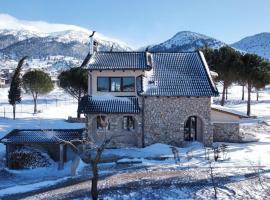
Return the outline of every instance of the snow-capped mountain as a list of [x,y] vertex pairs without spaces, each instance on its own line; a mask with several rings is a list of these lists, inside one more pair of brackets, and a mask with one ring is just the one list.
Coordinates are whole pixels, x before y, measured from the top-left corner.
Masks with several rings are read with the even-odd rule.
[[33,37],[38,37],[39,35],[38,33],[29,31],[27,30],[19,30],[21,31],[16,30],[0,29],[0,49],[2,49],[8,47],[8,46],[20,41]]
[[[72,57],[79,59],[83,59],[87,55],[89,48],[89,36],[91,32],[82,31],[74,30],[70,30],[58,32],[48,33],[34,34],[31,32],[24,31],[24,37],[21,36],[21,30],[11,30],[8,35],[5,31],[5,35],[0,33],[0,53],[10,58],[17,59],[25,55],[28,55],[33,58],[42,58],[50,56],[59,56],[57,55]],[[113,40],[107,39],[98,34],[95,38],[99,43],[99,50],[110,50],[112,46],[114,51],[124,51],[131,50],[130,48],[122,43]]]
[[[83,60],[89,51],[89,36],[93,31],[78,26],[62,24],[55,24],[39,21],[31,21],[19,20],[9,15],[4,14],[0,14],[0,69],[14,69],[17,65],[18,60],[24,56],[29,56],[24,67],[24,70],[35,68],[38,68],[48,72],[58,72],[65,69],[76,66],[80,66]],[[97,32],[95,35],[95,40],[99,41],[99,50],[110,50],[113,45],[113,51],[124,51],[131,50],[131,48],[123,42],[115,39],[109,38]]]
[[152,51],[171,51],[176,52],[189,51],[193,51],[204,46],[207,46],[211,48],[219,48],[225,45],[227,45],[226,44],[218,40],[205,35],[193,32],[187,31],[181,31],[183,32],[178,32],[178,33],[168,40],[152,47],[151,48]]
[[[47,33],[35,33],[30,31],[24,30],[2,30],[0,33],[0,52],[4,55],[13,58],[19,58],[25,55],[28,55],[33,58],[37,58],[49,56],[55,56],[60,55],[78,58],[78,59],[82,59],[88,53],[89,45],[89,39],[90,31],[68,30],[59,32]],[[132,50],[128,46],[114,40],[107,39],[103,37],[99,33],[95,38],[99,43],[99,50],[110,50],[113,44],[113,51],[121,51]]]
[[264,32],[266,33],[260,33],[252,36],[246,37],[239,41],[231,45],[233,47],[244,51],[250,53],[254,53],[259,55],[265,58],[270,60],[270,33],[268,33]]
[[[61,24],[54,24],[38,21],[31,21],[19,20],[9,15],[4,14],[0,14],[0,55],[7,57],[17,59],[23,56],[27,55],[32,58],[44,58],[50,56],[62,56],[73,57],[77,59],[83,59],[87,55],[89,48],[89,36],[92,32],[92,31],[78,26]],[[99,50],[110,50],[113,45],[113,51],[123,51],[132,50],[124,42],[106,37],[99,33],[95,33],[95,38],[99,43]]]

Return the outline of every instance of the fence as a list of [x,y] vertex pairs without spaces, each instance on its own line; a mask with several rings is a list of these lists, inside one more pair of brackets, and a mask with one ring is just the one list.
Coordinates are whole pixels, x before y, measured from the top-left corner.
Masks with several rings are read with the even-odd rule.
[[[49,97],[40,97],[37,101],[37,106],[38,112],[43,112],[45,109],[55,107],[67,106],[73,104],[77,104],[77,99],[71,97],[67,97],[60,95],[59,96]],[[34,104],[34,103],[33,99],[28,98],[22,100],[20,104],[16,104],[16,113],[19,114],[33,114]],[[0,99],[0,117],[6,118],[7,117],[11,117],[13,112],[13,107],[9,104],[7,99]]]

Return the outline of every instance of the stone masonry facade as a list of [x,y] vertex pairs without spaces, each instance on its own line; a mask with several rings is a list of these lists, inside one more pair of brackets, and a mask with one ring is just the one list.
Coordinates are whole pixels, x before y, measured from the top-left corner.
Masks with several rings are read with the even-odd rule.
[[[110,124],[108,129],[102,130],[98,130],[97,127],[97,117],[101,116],[98,114],[89,114],[88,117],[88,135],[93,141],[97,142],[102,141],[106,138],[113,138],[108,146],[108,148],[132,147],[142,147],[142,122],[141,115],[140,113],[138,114],[101,114],[102,116],[106,116],[108,119]],[[134,117],[135,121],[135,129],[130,131],[126,130],[123,129],[123,117],[126,116],[130,116]]]
[[184,125],[189,116],[195,116],[201,120],[202,122],[201,138],[199,139],[204,145],[209,146],[212,144],[213,140],[212,128],[210,120],[210,107],[211,101],[210,97],[146,97],[144,105],[144,123],[145,145],[150,145],[156,143],[165,143],[178,146],[182,146],[184,142]]
[[247,142],[245,141],[244,140],[245,136],[243,135],[245,134],[243,130],[248,131],[251,126],[246,126],[240,123],[236,122],[235,123],[231,122],[229,123],[214,123],[213,126],[214,142],[227,142],[236,143]]
[[[108,137],[114,136],[109,146],[113,148],[138,146],[137,147],[147,146],[156,143],[164,143],[178,146],[182,146],[184,143],[184,125],[189,116],[196,116],[201,122],[201,135],[197,140],[208,146],[212,144],[213,140],[212,128],[210,120],[210,104],[211,102],[210,97],[154,97],[146,97],[143,104],[140,100],[141,113],[137,114],[112,114],[104,115],[109,118],[110,126],[108,130],[97,130],[97,122],[96,120],[99,114],[88,114],[88,127],[89,137],[97,142],[103,140],[105,136]],[[135,130],[129,131],[123,129],[123,116],[133,116],[135,119]],[[144,125],[144,131],[142,130]]]

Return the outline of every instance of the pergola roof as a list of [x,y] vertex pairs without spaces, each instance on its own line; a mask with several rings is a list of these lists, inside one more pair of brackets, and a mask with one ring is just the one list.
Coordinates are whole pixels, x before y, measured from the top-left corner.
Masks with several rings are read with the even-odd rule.
[[84,130],[85,129],[50,129],[46,130],[38,129],[14,129],[4,137],[0,140],[1,143],[8,144],[12,143],[12,144],[43,143],[61,143],[62,140],[69,141],[75,140],[82,139],[82,134]]

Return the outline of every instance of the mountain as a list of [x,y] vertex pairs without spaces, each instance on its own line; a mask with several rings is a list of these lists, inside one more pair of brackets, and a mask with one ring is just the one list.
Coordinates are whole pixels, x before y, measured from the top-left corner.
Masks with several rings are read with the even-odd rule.
[[[33,58],[38,58],[50,56],[57,56],[59,55],[73,57],[79,59],[83,59],[88,52],[89,46],[89,39],[90,31],[68,30],[59,32],[47,33],[35,33],[30,31],[24,30],[0,30],[0,53],[10,58],[17,59],[25,55],[28,55]],[[96,39],[99,43],[99,50],[110,50],[113,44],[113,51],[126,51],[132,49],[122,43],[112,40],[103,37],[97,34]]]
[[193,51],[204,46],[207,46],[213,48],[219,48],[225,45],[227,45],[226,44],[218,40],[205,35],[193,32],[187,31],[181,31],[183,32],[178,32],[178,33],[168,40],[164,42],[149,48],[153,51],[177,52],[188,51]]
[[[34,59],[37,58],[41,59],[50,56],[62,56],[73,57],[80,60],[84,58],[87,54],[89,49],[89,36],[92,32],[92,31],[78,26],[62,24],[55,24],[39,21],[31,21],[19,20],[9,15],[4,14],[0,14],[0,55],[17,60],[23,56],[27,55]],[[131,48],[121,41],[106,37],[99,33],[95,33],[95,38],[99,43],[99,50],[110,50],[113,45],[113,51],[124,51],[131,50]]]
[[1,29],[0,32],[0,49],[2,49],[8,47],[8,46],[20,41],[24,40],[31,37],[36,37],[39,35],[36,33],[24,30],[19,30],[21,31],[15,30]]
[[235,43],[231,45],[233,47],[249,53],[254,53],[259,55],[270,60],[270,33],[266,33],[266,32],[264,33],[260,33],[252,36],[246,37]]
[[[23,36],[21,30],[3,31],[3,29],[0,33],[0,52],[4,55],[11,58],[16,59],[28,55],[32,58],[42,58],[50,56],[58,56],[58,55],[77,58],[78,59],[83,59],[87,55],[89,48],[89,39],[90,31],[86,32],[75,30],[70,30],[46,34],[42,33],[39,34],[28,31],[23,30]],[[99,50],[110,50],[113,44],[113,51],[126,51],[131,49],[129,47],[117,42],[113,40],[105,39],[98,35],[94,38],[99,42]]]

